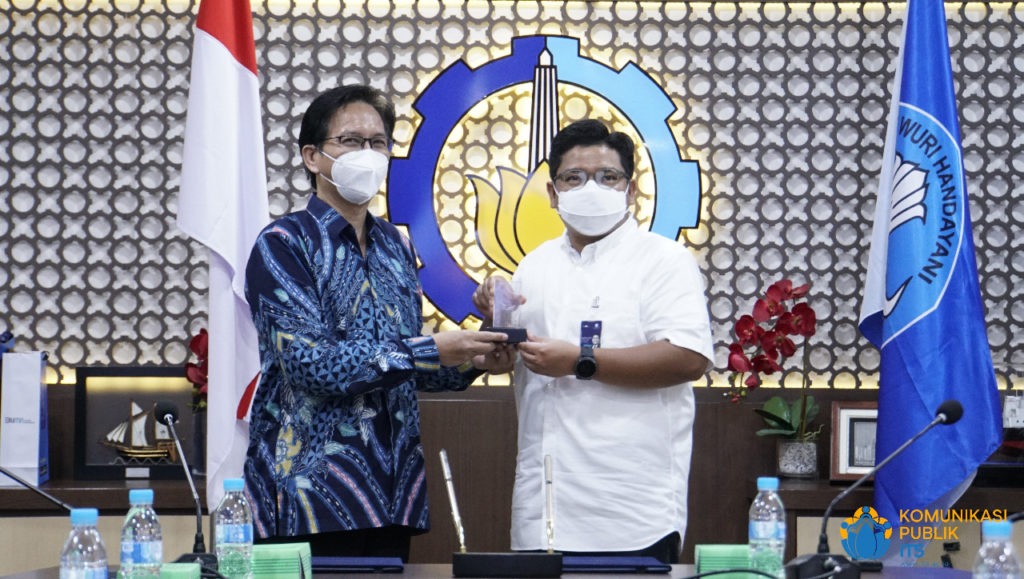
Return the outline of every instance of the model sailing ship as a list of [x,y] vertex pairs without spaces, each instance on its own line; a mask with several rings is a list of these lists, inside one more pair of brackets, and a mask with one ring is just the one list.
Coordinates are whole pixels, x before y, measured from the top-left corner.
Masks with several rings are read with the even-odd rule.
[[155,404],[148,410],[143,409],[134,400],[130,400],[130,411],[129,418],[115,426],[105,437],[102,443],[115,449],[124,459],[137,461],[166,459],[171,462],[179,462],[177,449],[167,426],[157,421],[154,415]]

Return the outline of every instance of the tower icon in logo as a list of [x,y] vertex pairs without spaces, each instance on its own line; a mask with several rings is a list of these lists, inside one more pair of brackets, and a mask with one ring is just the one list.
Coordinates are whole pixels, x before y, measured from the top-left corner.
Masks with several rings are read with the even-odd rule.
[[842,521],[840,527],[840,535],[842,544],[847,554],[855,560],[872,559],[877,559],[883,556],[888,550],[892,535],[892,525],[887,519],[880,517],[872,507],[865,506],[860,508],[850,517]]
[[[546,198],[547,160],[551,139],[559,127],[560,107],[568,106],[607,122],[617,118],[615,130],[626,128],[642,141],[638,151],[648,184],[643,194],[652,199],[648,226],[651,231],[676,240],[681,229],[697,226],[700,204],[700,176],[697,161],[682,159],[668,118],[677,110],[669,95],[646,73],[632,62],[617,70],[583,56],[577,39],[544,35],[514,38],[511,53],[473,68],[459,60],[444,70],[423,90],[413,107],[422,118],[405,157],[393,157],[388,179],[387,210],[391,223],[407,228],[421,261],[420,279],[425,297],[447,318],[460,324],[476,312],[471,300],[483,267],[512,273],[523,256],[540,243],[561,233],[563,226]],[[521,88],[531,90],[528,148],[524,139],[514,138],[521,115],[509,94]],[[481,145],[479,135],[489,121],[501,126],[494,140]],[[497,163],[480,162],[488,156],[486,150],[500,151],[509,162]],[[466,247],[468,239],[474,250],[456,256],[453,247]],[[467,182],[464,191],[451,183]],[[559,102],[571,93],[568,104]],[[523,155],[516,154],[521,141]]]

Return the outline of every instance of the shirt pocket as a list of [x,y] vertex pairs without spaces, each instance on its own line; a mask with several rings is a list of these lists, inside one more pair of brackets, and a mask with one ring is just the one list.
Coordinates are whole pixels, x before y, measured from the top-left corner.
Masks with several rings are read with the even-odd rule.
[[[598,308],[589,308],[582,313],[581,321],[585,320],[589,321],[598,320],[602,322],[601,338],[600,347],[617,348],[635,346],[645,343],[644,333],[640,321],[640,304],[638,298],[630,297],[609,297],[601,296]],[[578,337],[580,330],[577,326],[576,331]]]

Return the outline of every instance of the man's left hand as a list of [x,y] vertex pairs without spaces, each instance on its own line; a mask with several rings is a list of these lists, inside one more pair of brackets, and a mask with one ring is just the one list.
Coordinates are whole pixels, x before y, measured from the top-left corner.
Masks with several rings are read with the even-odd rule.
[[511,372],[513,368],[517,353],[514,345],[507,344],[503,344],[496,347],[494,351],[490,353],[477,356],[473,358],[473,364],[477,369],[484,370],[492,374],[499,374]]
[[574,374],[576,361],[580,355],[581,347],[566,341],[528,335],[528,341],[518,344],[519,352],[525,366],[530,370],[538,374],[555,378]]

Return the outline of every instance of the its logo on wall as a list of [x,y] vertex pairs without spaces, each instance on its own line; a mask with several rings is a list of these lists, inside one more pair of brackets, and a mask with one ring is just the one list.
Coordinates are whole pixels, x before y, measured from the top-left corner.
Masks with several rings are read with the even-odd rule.
[[889,547],[893,531],[891,522],[881,517],[872,507],[864,506],[859,509],[850,517],[842,521],[840,525],[840,535],[843,548],[850,557],[856,560],[873,559],[879,559],[886,553]]
[[[476,312],[470,299],[485,270],[513,272],[522,257],[541,243],[562,234],[563,226],[556,212],[550,208],[545,185],[549,179],[546,160],[552,138],[559,128],[559,116],[597,118],[638,139],[637,175],[642,175],[640,195],[650,201],[649,230],[675,240],[682,229],[697,226],[700,204],[700,180],[697,162],[682,159],[667,120],[676,109],[670,98],[652,78],[631,62],[619,71],[580,55],[577,38],[534,36],[513,39],[511,54],[471,69],[463,60],[440,72],[413,105],[421,119],[406,157],[393,159],[388,180],[388,215],[394,224],[407,227],[422,261],[420,277],[426,297],[448,318],[460,323]],[[457,258],[452,247],[469,247]],[[529,139],[515,137],[529,131]],[[476,268],[477,278],[466,271]]]

